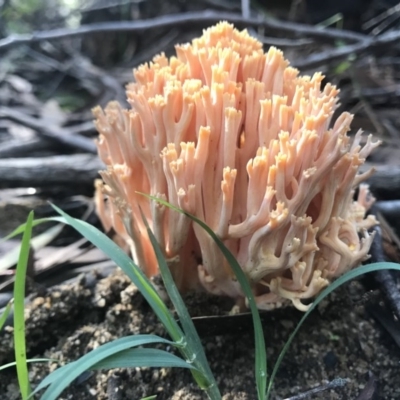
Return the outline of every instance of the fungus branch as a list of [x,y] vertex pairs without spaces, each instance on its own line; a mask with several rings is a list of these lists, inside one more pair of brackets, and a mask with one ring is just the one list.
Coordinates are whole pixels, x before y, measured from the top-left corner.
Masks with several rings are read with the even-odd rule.
[[188,44],[176,46],[176,56],[169,59],[162,54],[134,70],[135,82],[128,85],[127,94],[130,110],[123,110],[118,103],[111,103],[103,110],[97,106],[94,112],[99,133],[98,152],[108,169],[102,172],[103,182],[97,182],[97,209],[105,227],[114,229],[130,247],[135,260],[149,276],[157,273],[156,259],[140,215],[141,208],[168,260],[177,283],[183,290],[201,285],[213,293],[240,298],[243,294],[213,240],[186,217],[138,194],[142,192],[161,198],[197,217],[211,227],[236,257],[252,284],[259,308],[270,309],[290,300],[298,309],[307,309],[300,300],[314,297],[334,278],[355,267],[367,258],[373,237],[365,231],[376,223],[374,218],[364,216],[373,201],[366,186],[361,186],[358,199],[354,201],[354,190],[371,172],[359,176],[358,169],[378,143],[369,138],[363,146],[360,131],[352,141],[348,135],[353,115],[345,112],[332,122],[337,103],[338,88],[328,83],[322,88],[323,75],[303,76],[286,61],[282,52],[272,47],[264,54],[261,43],[244,31],[240,32],[227,22],[221,22]]

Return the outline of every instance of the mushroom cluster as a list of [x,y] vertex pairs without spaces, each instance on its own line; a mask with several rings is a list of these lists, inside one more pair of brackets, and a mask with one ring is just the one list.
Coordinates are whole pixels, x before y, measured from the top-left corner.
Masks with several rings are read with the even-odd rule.
[[300,76],[298,70],[289,66],[281,51],[271,46],[266,54],[260,42],[244,31],[238,31],[230,24],[222,22],[206,30],[190,44],[176,45],[176,57],[167,58],[163,53],[134,71],[135,82],[127,86],[128,111],[116,102],[109,103],[105,109],[95,108],[96,126],[99,132],[98,152],[107,169],[101,172],[102,180],[96,182],[96,206],[105,229],[113,229],[131,249],[134,260],[149,277],[157,273],[157,262],[140,213],[141,209],[165,254],[177,284],[183,290],[201,286],[212,293],[239,298],[243,297],[240,287],[219,249],[205,231],[185,216],[139,194],[143,192],[161,198],[194,215],[211,227],[235,256],[251,282],[259,309],[272,309],[290,300],[299,310],[308,309],[302,300],[314,297],[336,277],[357,266],[367,258],[373,237],[366,230],[376,223],[374,217],[364,215],[373,201],[366,185],[360,185],[357,200],[353,200],[355,188],[372,173],[358,174],[359,167],[378,144],[369,137],[364,142],[360,131],[352,140],[347,136],[353,116],[345,111],[333,122],[332,117],[338,103],[338,89],[329,83],[322,85],[323,75]]

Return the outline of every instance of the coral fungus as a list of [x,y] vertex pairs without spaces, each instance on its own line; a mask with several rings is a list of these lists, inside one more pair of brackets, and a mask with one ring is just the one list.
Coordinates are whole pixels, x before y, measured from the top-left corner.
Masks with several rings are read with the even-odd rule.
[[208,234],[188,218],[138,194],[144,192],[166,200],[201,219],[213,229],[235,256],[251,282],[259,309],[276,307],[289,300],[299,309],[307,309],[301,300],[312,298],[334,278],[355,267],[367,258],[372,239],[366,230],[375,223],[374,217],[364,217],[371,200],[366,185],[361,185],[357,201],[353,201],[354,189],[371,173],[358,174],[359,167],[378,144],[369,137],[363,146],[360,131],[353,140],[347,135],[353,116],[345,112],[331,122],[338,100],[336,87],[328,83],[322,88],[323,75],[300,76],[298,70],[289,66],[282,53],[272,46],[265,54],[260,42],[224,21],[207,30],[190,44],[176,46],[176,57],[167,58],[163,54],[134,71],[135,82],[127,85],[127,96],[131,109],[126,110],[113,101],[103,110],[97,106],[94,112],[100,137],[98,143],[99,155],[108,168],[100,173],[104,182],[98,181],[96,194],[97,210],[106,229],[112,228],[130,246],[134,259],[149,276],[157,273],[157,263],[140,214],[141,208],[164,252],[179,288],[193,288],[200,284],[212,293],[238,298],[243,296],[239,285],[220,251]]

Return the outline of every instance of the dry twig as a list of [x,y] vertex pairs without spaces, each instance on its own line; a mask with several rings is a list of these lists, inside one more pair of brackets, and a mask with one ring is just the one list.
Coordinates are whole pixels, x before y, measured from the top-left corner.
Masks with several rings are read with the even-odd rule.
[[284,399],[287,400],[297,400],[306,399],[310,397],[310,396],[330,389],[339,388],[345,386],[349,381],[348,379],[336,378],[329,382],[309,390],[308,391],[289,398]]
[[93,185],[93,181],[98,177],[98,171],[104,167],[97,156],[89,154],[71,154],[69,155],[45,157],[0,159],[0,187],[27,187],[38,186],[71,185],[75,186],[82,185]]
[[239,27],[262,27],[270,29],[280,33],[290,33],[298,35],[305,35],[329,42],[333,42],[339,39],[352,43],[355,42],[359,44],[367,39],[368,36],[350,31],[327,28],[322,29],[318,27],[297,23],[277,20],[269,17],[258,18],[250,17],[246,18],[239,14],[226,12],[218,12],[207,10],[205,11],[183,13],[163,16],[151,19],[136,21],[125,21],[96,23],[87,25],[83,25],[75,29],[62,28],[47,31],[35,32],[31,34],[14,34],[0,40],[0,49],[4,50],[12,46],[19,44],[30,44],[45,40],[53,40],[73,37],[102,32],[119,32],[123,31],[138,32],[146,30],[173,27],[190,24],[212,24],[222,20],[226,20],[235,24]]
[[46,138],[63,144],[73,148],[93,154],[97,154],[96,144],[92,140],[72,133],[67,129],[52,125],[44,119],[40,119],[29,116],[18,111],[7,107],[0,107],[0,118],[4,118],[8,119],[35,130],[40,135]]

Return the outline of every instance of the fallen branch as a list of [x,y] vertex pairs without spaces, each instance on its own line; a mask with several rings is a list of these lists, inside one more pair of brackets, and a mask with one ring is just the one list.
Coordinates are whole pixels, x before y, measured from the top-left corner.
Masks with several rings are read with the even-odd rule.
[[370,186],[372,193],[379,197],[387,199],[397,199],[400,191],[400,165],[373,165],[367,162],[361,171],[366,170],[372,166],[374,166],[376,172],[366,181]]
[[2,144],[0,148],[0,158],[4,158],[21,157],[32,155],[38,151],[46,151],[50,149],[50,145],[49,141],[43,138],[35,137],[35,138],[27,140],[14,139],[9,141]]
[[18,158],[0,159],[0,187],[27,187],[38,186],[40,187],[58,185],[89,185],[93,186],[93,182],[98,176],[98,171],[104,168],[101,162],[96,156],[88,154],[73,154],[71,155],[55,156],[39,158]]
[[31,34],[13,34],[1,40],[0,41],[0,49],[4,50],[12,46],[33,43],[45,40],[53,40],[73,37],[102,32],[119,32],[123,31],[138,32],[151,29],[166,28],[175,27],[180,25],[197,24],[213,24],[224,19],[240,27],[260,27],[267,28],[282,33],[294,33],[297,35],[305,35],[333,42],[339,39],[350,42],[362,42],[369,36],[349,31],[330,28],[324,28],[303,24],[278,20],[268,17],[263,16],[263,18],[245,17],[237,13],[221,12],[207,10],[205,11],[184,13],[168,15],[146,20],[96,23],[87,25],[83,25],[75,29],[62,28],[47,31],[35,32]]
[[19,111],[6,107],[0,107],[0,118],[4,118],[8,119],[35,130],[39,135],[65,145],[69,147],[93,154],[97,154],[96,146],[93,140],[70,132],[66,129],[52,124],[45,119],[39,119],[25,114]]
[[309,390],[306,392],[284,399],[287,400],[297,400],[306,399],[313,395],[324,391],[343,387],[348,383],[349,383],[349,379],[337,378],[333,379],[333,380],[321,385]]
[[[391,309],[397,318],[400,319],[400,292],[397,286],[396,281],[393,275],[392,271],[386,270],[379,270],[374,273],[375,280],[379,283],[383,294],[385,297]],[[374,262],[385,262],[386,260],[382,243],[382,232],[381,227],[378,225],[374,227],[375,237],[370,250],[371,256],[371,260]],[[376,214],[376,209],[374,205],[372,208],[372,213]]]

